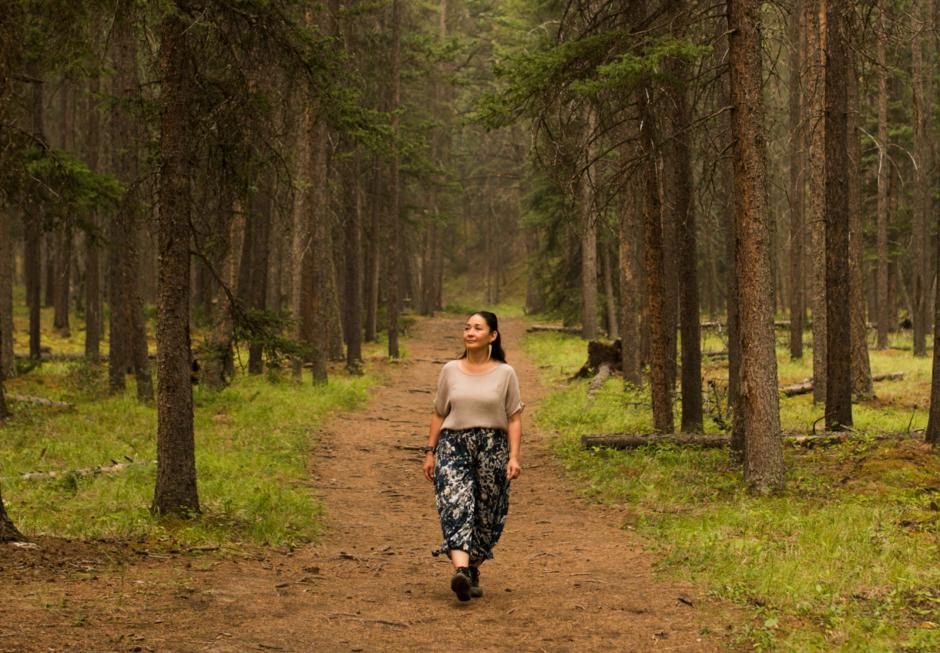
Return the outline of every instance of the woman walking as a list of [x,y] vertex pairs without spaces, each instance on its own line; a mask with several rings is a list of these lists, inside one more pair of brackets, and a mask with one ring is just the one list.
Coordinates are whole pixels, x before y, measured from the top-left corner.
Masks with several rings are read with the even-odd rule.
[[443,543],[435,554],[448,553],[455,569],[450,587],[462,602],[483,595],[479,583],[479,566],[493,556],[492,551],[502,532],[508,509],[509,483],[522,472],[518,460],[521,438],[521,413],[524,408],[515,371],[505,360],[496,314],[480,310],[470,315],[465,324],[463,334],[464,352],[462,356],[445,364],[439,376],[423,470],[426,479],[435,483],[436,503],[443,533]]

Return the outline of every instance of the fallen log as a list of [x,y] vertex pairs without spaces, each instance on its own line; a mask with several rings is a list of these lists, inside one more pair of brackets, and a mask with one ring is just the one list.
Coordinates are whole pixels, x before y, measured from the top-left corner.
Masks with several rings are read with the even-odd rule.
[[[583,435],[581,439],[582,448],[587,449],[598,447],[616,449],[628,449],[654,445],[667,444],[682,446],[695,446],[705,448],[720,448],[730,445],[731,437],[711,435],[683,434],[606,434],[604,435]],[[785,436],[782,441],[788,446],[807,448],[833,445],[852,440],[872,439],[877,440],[910,437],[908,433],[880,433],[861,436],[852,432],[828,432],[820,435],[796,436]]]
[[580,327],[571,327],[548,325],[531,325],[525,330],[528,332],[549,332],[571,334],[576,335],[580,335],[582,331]]
[[151,465],[156,463],[155,459],[120,463],[113,461],[111,465],[101,466],[71,470],[38,472],[29,472],[14,476],[0,477],[1,481],[22,480],[36,480],[55,479],[70,476],[84,477],[106,473],[112,473],[122,471],[134,466]]
[[611,366],[607,363],[603,363],[589,385],[588,392],[589,397],[593,396],[604,384],[609,378],[611,374]]
[[609,435],[583,435],[581,439],[582,447],[586,449],[598,447],[617,449],[625,449],[652,445],[669,444],[710,448],[720,448],[726,446],[730,443],[730,438],[725,436],[684,434],[654,435],[628,434],[611,434]]
[[[800,383],[788,385],[781,387],[781,392],[786,396],[790,397],[809,393],[813,391],[813,381],[809,378]],[[904,378],[905,372],[888,373],[878,374],[872,376],[872,381],[900,380]]]
[[50,407],[73,409],[74,405],[70,403],[58,401],[36,396],[24,395],[11,393],[7,393],[6,398],[17,402],[28,403]]
[[728,358],[729,353],[726,349],[721,351],[702,351],[702,358],[715,359],[721,359]]

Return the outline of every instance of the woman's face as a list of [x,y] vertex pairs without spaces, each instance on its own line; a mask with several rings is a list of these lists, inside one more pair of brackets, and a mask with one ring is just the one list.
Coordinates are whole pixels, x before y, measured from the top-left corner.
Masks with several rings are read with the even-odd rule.
[[464,325],[463,338],[465,348],[469,351],[485,350],[496,338],[497,332],[491,331],[485,319],[481,316],[476,314],[469,317]]

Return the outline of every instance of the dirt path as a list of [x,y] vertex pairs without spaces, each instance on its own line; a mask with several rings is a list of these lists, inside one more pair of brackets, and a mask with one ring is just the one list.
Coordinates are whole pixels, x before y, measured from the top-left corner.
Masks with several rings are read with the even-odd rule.
[[[19,582],[34,610],[10,633],[9,603],[0,602],[0,650],[49,650],[49,637],[58,637],[55,650],[253,651],[714,651],[725,647],[717,635],[725,627],[715,610],[685,585],[653,578],[650,557],[636,537],[618,528],[618,513],[587,504],[571,492],[530,420],[542,394],[535,368],[521,353],[522,321],[507,320],[502,324],[509,357],[519,376],[527,408],[524,415],[523,476],[513,484],[507,528],[491,562],[482,569],[483,598],[461,605],[449,590],[450,565],[429,555],[440,539],[431,486],[420,477],[421,447],[425,441],[434,383],[441,363],[453,356],[459,344],[460,317],[418,321],[414,337],[407,344],[409,359],[392,369],[393,383],[375,390],[366,409],[331,419],[322,431],[313,466],[326,511],[328,532],[317,545],[252,559],[219,560],[181,556],[129,566],[118,575],[74,578],[64,589]],[[42,601],[60,605],[58,610],[41,609]]]

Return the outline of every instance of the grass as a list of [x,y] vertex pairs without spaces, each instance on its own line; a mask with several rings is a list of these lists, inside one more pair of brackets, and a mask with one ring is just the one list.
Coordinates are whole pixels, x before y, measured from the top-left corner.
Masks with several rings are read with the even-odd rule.
[[[338,365],[331,370],[330,383],[319,387],[291,382],[286,373],[253,377],[241,374],[222,392],[194,385],[194,413],[198,483],[202,514],[192,521],[157,518],[149,513],[155,482],[155,465],[132,466],[123,472],[81,477],[72,473],[53,480],[23,480],[18,476],[31,471],[66,471],[109,464],[113,461],[148,461],[156,459],[156,408],[136,402],[132,376],[125,394],[108,395],[105,364],[47,362],[6,382],[7,392],[67,401],[76,407],[71,411],[13,402],[14,416],[0,427],[0,474],[6,507],[17,525],[28,537],[42,535],[84,539],[142,539],[167,542],[174,546],[257,544],[288,546],[315,538],[321,527],[321,508],[314,495],[308,465],[317,426],[335,410],[351,410],[365,401],[369,387],[382,380],[373,362],[384,357],[384,344],[373,343],[365,345],[366,375],[349,377]],[[57,352],[79,352],[82,346],[80,323],[70,338],[56,338],[49,328],[42,340]],[[43,310],[44,324],[52,318]]]
[[[554,433],[553,448],[587,493],[598,501],[623,505],[629,516],[624,526],[639,531],[659,554],[662,569],[689,577],[713,595],[744,606],[753,617],[737,634],[739,647],[755,650],[806,651],[934,651],[940,649],[940,570],[935,563],[940,552],[940,455],[916,440],[875,440],[870,433],[924,428],[930,376],[929,359],[913,359],[908,351],[870,352],[873,371],[906,371],[904,381],[876,383],[877,399],[854,407],[855,423],[862,432],[853,443],[825,449],[787,451],[787,492],[781,497],[757,498],[744,493],[740,470],[725,451],[667,447],[622,451],[580,449],[581,433],[650,432],[649,393],[611,380],[593,399],[586,398],[587,381],[563,383],[586,359],[585,343],[576,337],[542,333],[528,335],[523,346],[543,367],[545,379],[557,387],[541,404],[536,418],[542,427]],[[780,398],[783,429],[807,434],[823,410],[808,396]],[[781,383],[797,382],[811,375],[811,349],[803,361],[791,362],[781,339],[778,355]],[[704,375],[724,382],[727,372],[723,363],[709,362]],[[722,350],[718,336],[707,335],[705,350]],[[715,420],[709,420],[707,431],[720,431]],[[707,409],[716,414],[714,398]]]

